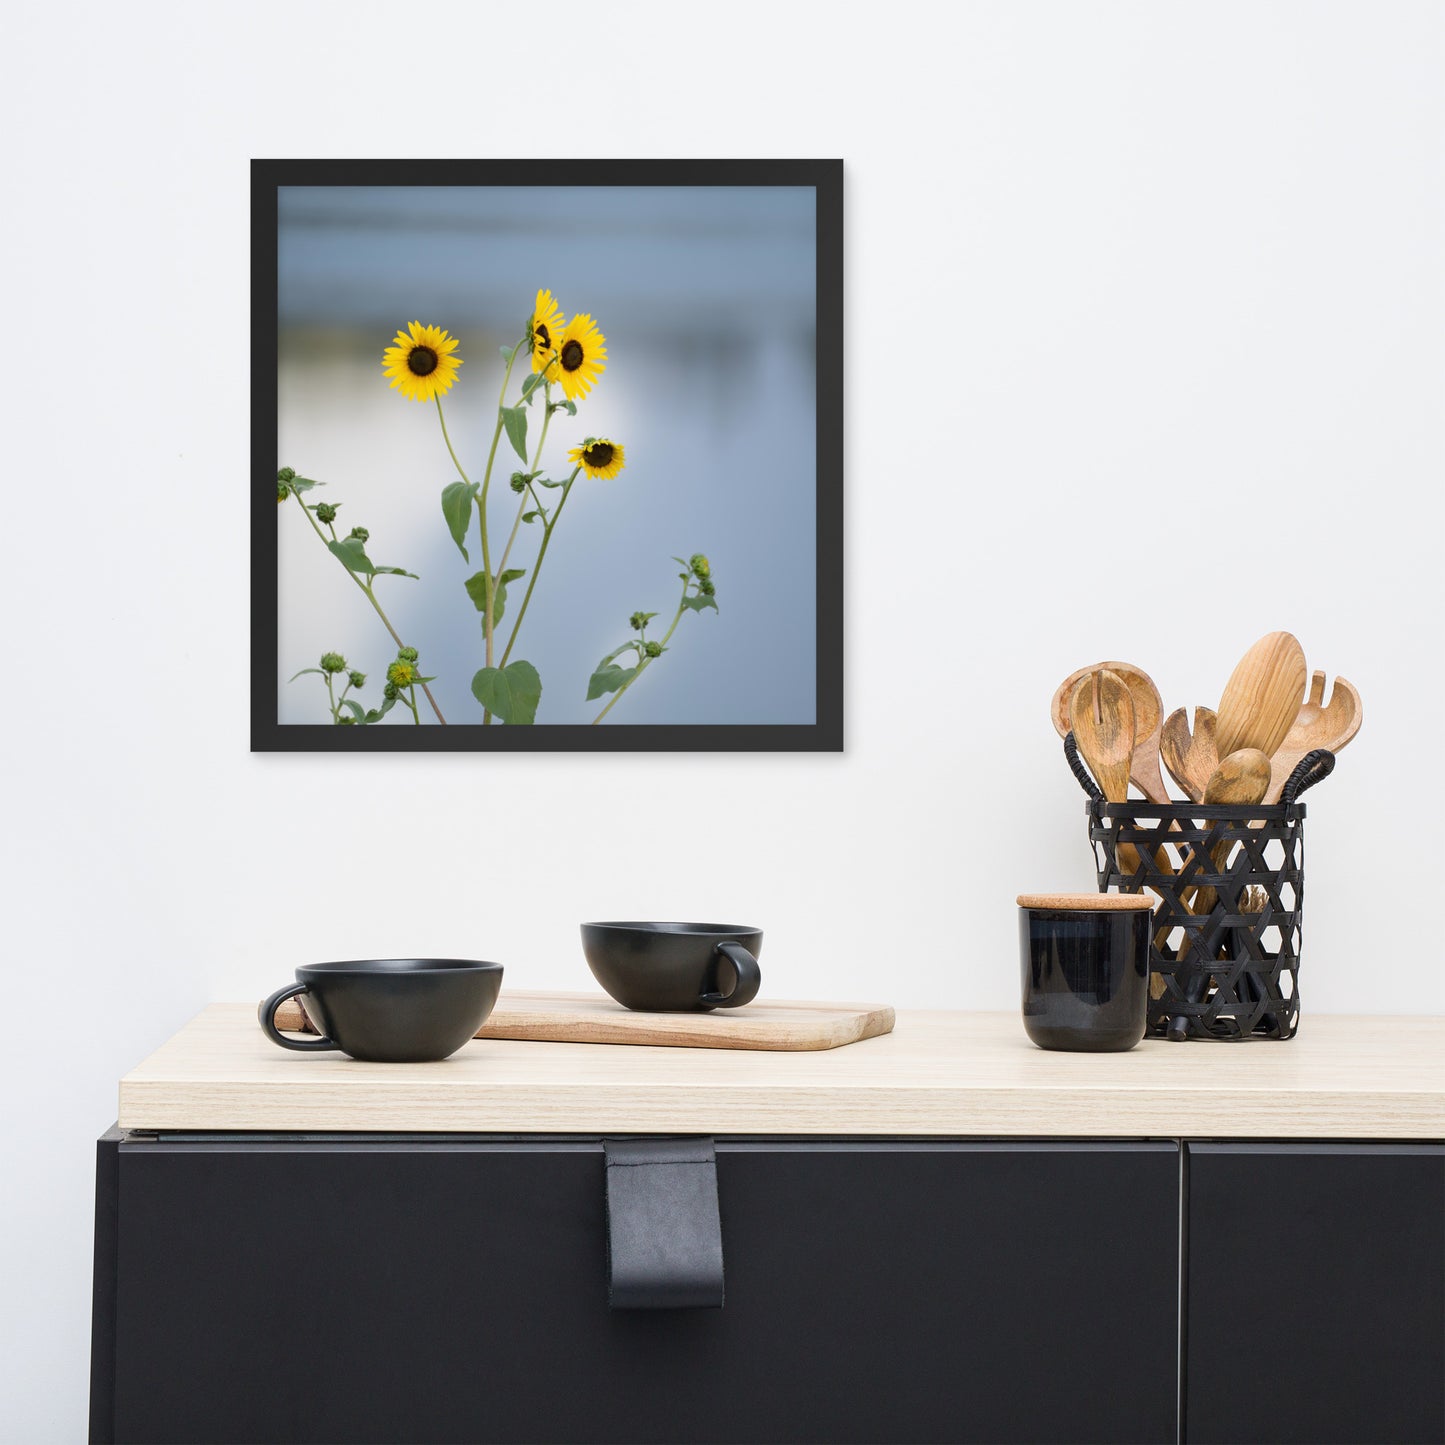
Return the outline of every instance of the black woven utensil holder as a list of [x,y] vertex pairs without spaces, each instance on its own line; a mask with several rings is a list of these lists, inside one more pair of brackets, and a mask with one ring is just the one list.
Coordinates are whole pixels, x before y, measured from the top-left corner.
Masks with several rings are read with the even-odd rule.
[[[1078,759],[1069,734],[1065,753],[1091,800],[1086,806],[1100,889],[1136,894],[1147,888],[1156,894],[1148,1033],[1165,1035],[1172,1019],[1185,1037],[1216,1040],[1289,1039],[1297,1032],[1299,1014],[1298,975],[1302,916],[1305,807],[1295,799],[1334,768],[1334,755],[1321,749],[1301,760],[1277,805],[1249,807],[1106,802]],[[1214,905],[1207,914],[1191,911],[1199,889],[1214,889]],[[1251,888],[1264,905],[1260,911],[1246,911]],[[1130,869],[1120,868],[1121,846]]]

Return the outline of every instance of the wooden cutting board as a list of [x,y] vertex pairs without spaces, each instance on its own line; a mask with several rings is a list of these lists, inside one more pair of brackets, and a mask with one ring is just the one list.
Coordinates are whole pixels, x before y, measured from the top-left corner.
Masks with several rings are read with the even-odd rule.
[[[893,1031],[895,1015],[892,1006],[788,1001],[753,1003],[735,1011],[719,1010],[709,1013],[648,1013],[628,1011],[603,994],[511,991],[504,989],[490,1017],[476,1035],[480,1038],[562,1042],[785,1051],[827,1050]],[[274,1019],[281,1030],[299,1031],[304,1027],[301,1007],[293,998],[280,1005]]]

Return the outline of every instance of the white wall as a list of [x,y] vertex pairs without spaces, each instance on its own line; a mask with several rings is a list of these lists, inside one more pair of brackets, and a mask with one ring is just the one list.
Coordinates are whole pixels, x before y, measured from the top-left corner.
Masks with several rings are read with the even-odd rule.
[[[721,915],[767,927],[767,987],[779,995],[877,996],[905,1005],[1011,1009],[1016,1001],[1013,895],[1022,887],[1091,886],[1080,801],[1046,717],[1051,689],[1073,666],[1111,655],[1151,669],[1169,705],[1214,701],[1237,653],[1266,629],[1294,629],[1313,664],[1350,676],[1367,700],[1365,730],[1311,803],[1305,1010],[1445,1011],[1445,977],[1432,936],[1407,910],[1438,895],[1430,748],[1445,701],[1441,651],[1442,49],[1439,5],[890,5],[865,21],[836,6],[313,5],[30,5],[10,20],[12,121],[7,152],[4,568],[6,1032],[0,1427],[9,1441],[75,1440],[84,1433],[93,1139],[114,1116],[114,1079],[208,1000],[255,998],[307,958],[399,952],[474,954],[504,960],[515,984],[577,984],[576,922],[587,917]],[[843,155],[847,160],[848,753],[844,757],[277,757],[248,753],[248,159],[256,155]],[[570,97],[552,118],[529,94],[544,54]]]

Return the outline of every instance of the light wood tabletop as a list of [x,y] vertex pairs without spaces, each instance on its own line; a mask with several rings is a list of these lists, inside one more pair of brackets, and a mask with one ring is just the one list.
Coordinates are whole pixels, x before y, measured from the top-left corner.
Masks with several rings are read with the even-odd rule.
[[119,1124],[136,1131],[357,1131],[555,1133],[635,1132],[782,1135],[1445,1139],[1445,1017],[1305,1016],[1295,1040],[1230,1043],[1146,1041],[1125,1054],[1042,1052],[1026,1039],[1018,1015],[900,1010],[893,1033],[823,1052],[788,1053],[475,1039],[440,1064],[370,1064],[333,1054],[294,1054],[264,1038],[251,1004],[212,1004],[120,1081]]

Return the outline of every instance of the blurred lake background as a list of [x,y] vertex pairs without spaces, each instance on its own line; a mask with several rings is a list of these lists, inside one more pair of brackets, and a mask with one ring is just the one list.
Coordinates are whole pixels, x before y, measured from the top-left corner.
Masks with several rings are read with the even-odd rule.
[[[669,648],[602,724],[812,724],[815,720],[815,208],[812,188],[532,187],[288,187],[279,192],[279,463],[327,484],[307,497],[339,504],[337,535],[366,526],[371,560],[418,573],[421,580],[379,577],[375,591],[401,635],[414,646],[449,723],[480,723],[469,681],[484,661],[481,622],[462,585],[482,565],[475,523],[464,562],[441,517],[440,491],[457,478],[432,405],[407,401],[382,377],[382,351],[408,322],[439,325],[458,338],[464,363],[442,403],[453,444],[471,480],[481,482],[503,373],[499,348],[520,339],[539,286],[553,290],[565,317],[589,311],[606,337],[607,369],[574,418],[554,415],[541,462],[549,477],[567,476],[566,451],[589,435],[608,436],[626,447],[626,468],[611,482],[579,477],[556,532],[513,657],[532,661],[544,682],[537,724],[589,723],[606,701],[585,702],[588,680],[600,658],[629,638],[633,610],[658,612],[650,635],[661,637],[682,591],[672,554],[710,556],[720,612],[685,613]],[[330,723],[320,677],[286,680],[332,649],[369,676],[359,700],[376,706],[395,648],[364,598],[290,503],[278,510],[280,722]],[[503,435],[489,493],[492,555],[496,566],[518,508],[507,478],[522,467]],[[543,529],[522,526],[508,567],[532,567]],[[540,393],[529,414],[529,453],[541,427]],[[507,399],[515,402],[527,362],[518,358]],[[508,610],[519,608],[526,578],[509,588]]]

